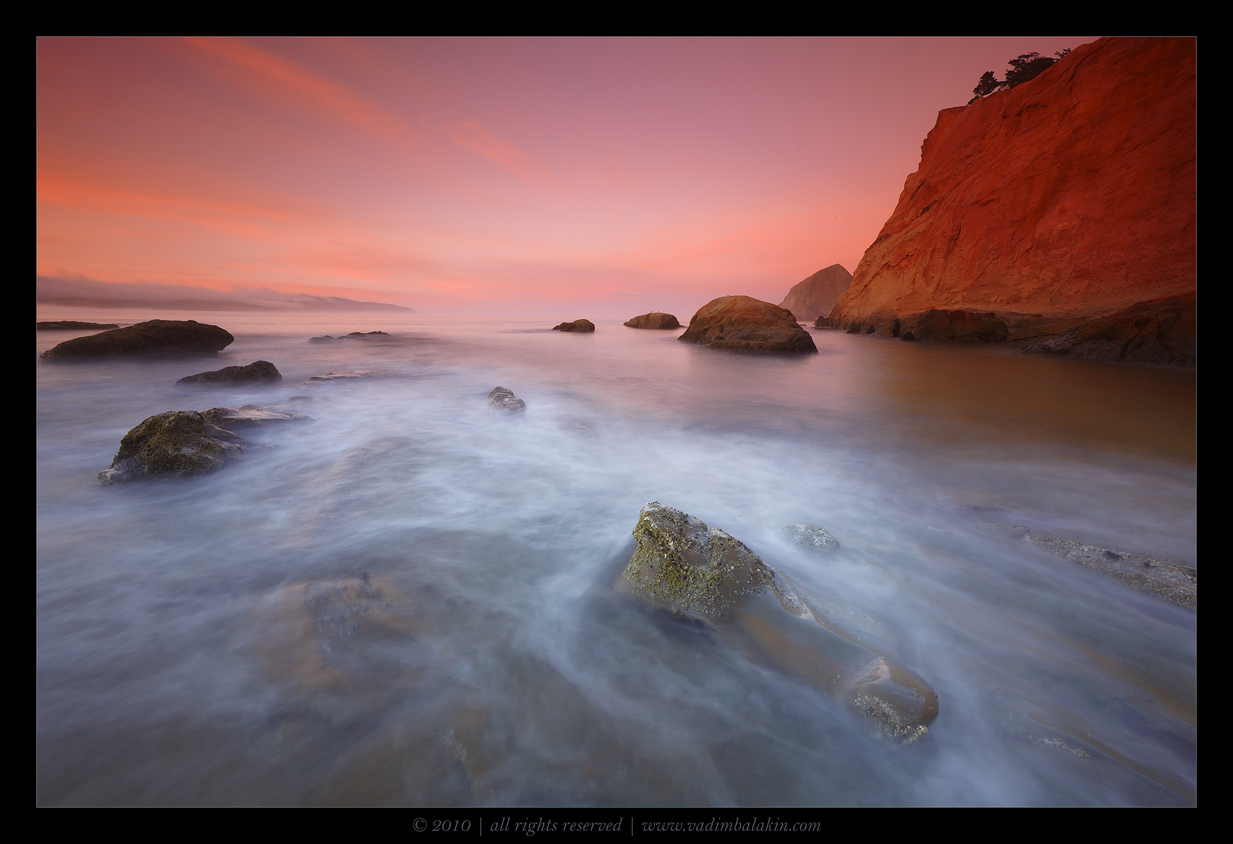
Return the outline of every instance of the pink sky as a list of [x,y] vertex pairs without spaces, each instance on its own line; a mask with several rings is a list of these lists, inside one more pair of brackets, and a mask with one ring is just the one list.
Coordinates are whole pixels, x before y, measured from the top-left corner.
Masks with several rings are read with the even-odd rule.
[[738,292],[778,303],[794,283],[834,262],[852,271],[894,207],[940,109],[965,105],[983,71],[1004,75],[1008,58],[1034,50],[1046,55],[1096,39],[1081,37],[709,39],[561,39],[41,38],[37,40],[37,274],[110,282],[152,282],[213,288],[260,287],[406,305],[423,314],[549,315],[621,319],[656,309],[687,317],[712,298]]

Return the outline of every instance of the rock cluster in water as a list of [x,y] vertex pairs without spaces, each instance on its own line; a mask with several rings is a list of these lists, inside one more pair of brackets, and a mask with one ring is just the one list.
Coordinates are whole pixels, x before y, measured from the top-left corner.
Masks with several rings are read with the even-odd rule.
[[84,337],[68,340],[42,353],[41,359],[54,360],[122,356],[134,356],[213,355],[234,341],[234,337],[227,331],[217,326],[199,323],[193,320],[178,321],[157,319]]
[[759,556],[730,535],[676,509],[654,502],[643,508],[633,532],[638,546],[617,582],[617,591],[641,603],[708,626],[753,655],[836,695],[867,717],[881,734],[907,743],[921,737],[938,714],[938,699],[931,687],[919,676],[830,627],[788,581],[764,563]]
[[571,322],[563,322],[553,327],[553,330],[567,332],[578,332],[582,333],[595,331],[595,325],[590,321],[586,319],[579,319]]
[[[917,339],[1025,341],[1048,337],[1144,304],[1195,293],[1197,275],[1196,44],[1193,38],[1105,38],[1078,47],[1032,81],[943,112],[923,144],[920,167],[907,178],[898,205],[858,265],[851,284],[829,315],[831,324],[846,330]],[[1061,338],[1035,347],[1073,356],[1194,364],[1193,332],[1163,316],[1140,321],[1116,317],[1118,339]],[[925,312],[935,312],[922,326],[908,323]],[[1101,322],[1090,330],[1107,335],[1109,326]]]
[[680,324],[678,320],[674,315],[660,312],[652,312],[634,317],[622,324],[628,327],[640,329],[667,330],[679,328]]
[[747,296],[736,295],[717,298],[700,308],[691,320],[688,329],[677,339],[714,348],[748,353],[779,354],[816,353],[817,349],[812,337],[798,323],[792,312],[778,306]]

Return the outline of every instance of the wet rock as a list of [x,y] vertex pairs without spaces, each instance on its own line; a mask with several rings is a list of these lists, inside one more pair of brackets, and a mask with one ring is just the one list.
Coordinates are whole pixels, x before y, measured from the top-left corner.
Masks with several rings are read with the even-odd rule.
[[354,371],[341,373],[328,372],[323,375],[310,376],[305,383],[317,383],[337,381],[359,380],[378,376],[377,372],[366,370],[358,370]]
[[490,408],[509,413],[520,413],[525,412],[526,406],[524,401],[516,397],[513,392],[503,387],[497,386],[488,395]]
[[681,327],[675,315],[657,312],[635,316],[623,324],[628,327],[640,329],[667,330]]
[[617,592],[646,605],[704,625],[752,655],[840,697],[866,717],[879,733],[905,743],[921,737],[938,714],[937,696],[923,679],[842,633],[818,615],[808,599],[798,595],[793,585],[732,536],[680,511],[653,501],[641,510],[633,534],[639,544],[616,585]]
[[111,484],[144,479],[175,479],[209,474],[238,458],[249,444],[243,438],[207,422],[201,413],[194,411],[172,411],[149,417],[125,435],[110,468],[98,473],[100,482]]
[[242,366],[232,366],[217,370],[184,377],[178,380],[176,384],[207,383],[219,383],[240,382],[244,383],[261,382],[273,382],[282,380],[281,374],[271,362],[259,360],[248,365]]
[[126,356],[139,357],[213,355],[234,341],[234,337],[229,332],[217,326],[199,323],[195,321],[152,320],[127,327],[114,329],[97,334],[68,340],[43,353],[40,358],[48,360]]
[[818,316],[814,322],[813,327],[816,328],[829,328],[833,327],[830,322],[829,317],[825,316]]
[[1008,324],[991,312],[979,312],[954,309],[935,309],[900,319],[894,333],[903,340],[969,342],[1002,342],[1008,338]]
[[1133,588],[1191,609],[1197,609],[1197,568],[1151,555],[1112,550],[1034,531],[1022,526],[990,523],[990,527],[1006,536],[1016,539],[1036,549],[1110,576]]
[[791,311],[747,296],[727,296],[713,300],[698,311],[691,320],[688,329],[677,339],[719,349],[751,353],[816,353],[817,349],[811,336],[798,323]]
[[310,338],[309,342],[318,343],[327,343],[339,340],[356,339],[372,339],[391,336],[387,332],[379,331],[373,331],[369,332],[354,332],[338,337],[327,335]]
[[595,332],[595,326],[591,321],[584,319],[579,319],[571,322],[564,322],[554,326],[552,330],[568,332]]
[[792,545],[814,551],[822,551],[831,552],[839,550],[840,544],[827,530],[815,525],[795,524],[784,527],[782,533],[785,539]]
[[240,408],[216,407],[203,411],[202,415],[206,423],[227,430],[257,427],[284,422],[297,422],[312,421],[311,417],[301,414],[280,411],[249,404]]
[[89,322],[71,321],[41,321],[36,323],[36,330],[99,330],[116,329],[120,327],[118,324],[105,324]]

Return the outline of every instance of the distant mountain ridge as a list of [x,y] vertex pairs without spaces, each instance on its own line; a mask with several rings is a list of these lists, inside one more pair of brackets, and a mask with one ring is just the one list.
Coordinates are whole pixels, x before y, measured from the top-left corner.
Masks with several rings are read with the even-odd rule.
[[[391,311],[414,313],[414,309],[386,303],[369,302],[299,293],[287,294],[263,288],[241,288],[227,292],[154,283],[146,284],[107,283],[81,279],[66,279],[36,275],[36,302],[40,304],[111,309],[126,308],[191,311],[241,311],[245,310],[284,311],[374,312]],[[186,297],[185,293],[190,292],[195,295]]]

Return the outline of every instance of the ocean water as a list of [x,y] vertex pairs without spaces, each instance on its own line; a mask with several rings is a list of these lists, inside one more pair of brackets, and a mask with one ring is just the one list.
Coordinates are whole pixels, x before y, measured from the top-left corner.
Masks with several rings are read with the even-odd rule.
[[[1197,614],[1006,538],[988,523],[1012,524],[1088,543],[1196,564],[1195,372],[1156,367],[1077,362],[813,331],[820,354],[803,358],[746,357],[676,342],[680,331],[638,331],[604,320],[588,336],[549,331],[565,314],[538,321],[223,313],[186,315],[227,328],[237,339],[215,359],[37,364],[36,798],[39,805],[798,806],[1183,806],[1197,803]],[[651,613],[613,594],[641,507],[654,500],[678,508],[741,540],[848,625],[934,686],[941,714],[923,739],[905,747],[878,738],[841,702],[701,629]],[[312,420],[241,432],[259,447],[207,478],[105,487],[97,481],[127,431],[156,412],[251,404],[295,410]],[[323,639],[305,609],[314,595],[366,576],[387,602],[378,621],[343,620]],[[261,359],[273,362],[285,377],[276,387],[176,386],[179,377]],[[780,529],[796,522],[823,526],[841,543],[836,554],[811,554],[784,542]],[[168,313],[40,312],[39,317],[132,323]],[[502,385],[527,402],[518,418],[489,410],[486,395]],[[377,329],[389,336],[311,344],[311,337]],[[36,332],[38,353],[76,334]],[[309,382],[314,375],[351,372],[367,377]]]

